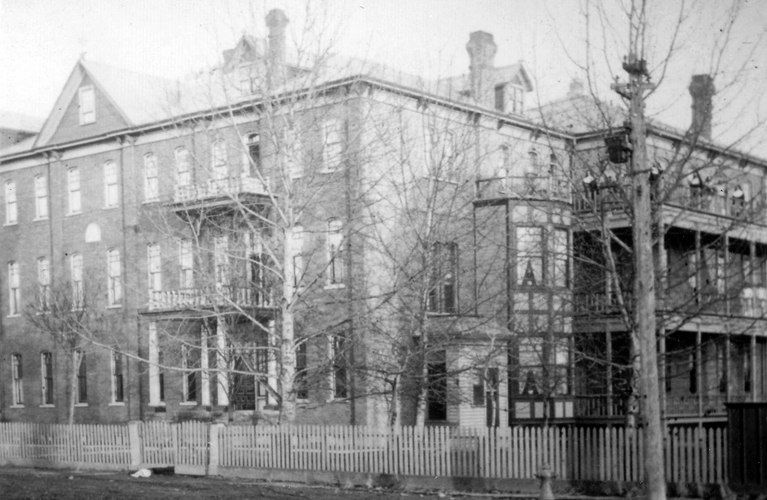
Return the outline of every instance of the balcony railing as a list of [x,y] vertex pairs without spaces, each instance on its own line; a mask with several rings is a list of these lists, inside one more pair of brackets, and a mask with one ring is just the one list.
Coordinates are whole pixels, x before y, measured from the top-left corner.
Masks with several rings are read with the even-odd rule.
[[512,176],[483,179],[476,181],[476,198],[481,199],[518,198],[552,200],[570,202],[570,191],[568,179],[554,176],[547,176],[527,175],[525,176]]
[[[575,312],[579,314],[592,313],[614,313],[619,312],[620,303],[616,294],[612,294],[609,296],[605,293],[578,293],[573,296]],[[629,310],[632,306],[632,294],[624,292],[623,296],[624,304]]]
[[200,288],[152,291],[149,303],[149,310],[164,310],[201,309],[216,307],[228,307],[232,306],[247,307],[261,307],[268,308],[273,307],[274,301],[271,293],[253,288],[225,286],[216,286],[208,289]]
[[174,197],[174,203],[187,203],[203,201],[209,199],[227,197],[234,198],[241,194],[269,195],[268,190],[265,182],[260,179],[248,176],[232,177],[222,179],[210,179],[204,183],[180,186],[176,186]]
[[575,416],[583,418],[597,418],[617,416],[623,416],[626,412],[626,402],[625,397],[612,395],[577,395],[575,398]]
[[[723,394],[705,394],[699,395],[693,394],[682,396],[666,394],[665,412],[667,416],[703,416],[722,415],[726,413],[725,403],[728,398]],[[735,401],[737,396],[730,395],[730,401]],[[699,397],[700,399],[700,408],[699,405]]]

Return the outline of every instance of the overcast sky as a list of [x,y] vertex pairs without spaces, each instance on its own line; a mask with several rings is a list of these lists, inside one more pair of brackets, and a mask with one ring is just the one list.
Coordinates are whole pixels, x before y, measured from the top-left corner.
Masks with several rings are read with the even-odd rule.
[[[86,59],[171,78],[181,77],[220,60],[221,51],[234,45],[243,32],[265,37],[264,14],[273,7],[285,9],[293,36],[301,35],[306,16],[302,0],[0,0],[0,109],[46,118],[81,53]],[[535,79],[536,93],[543,101],[563,96],[573,76],[585,76],[575,63],[585,65],[587,51],[584,0],[332,0],[312,3],[312,17],[325,17],[335,52],[373,59],[427,78],[465,73],[469,66],[465,47],[470,31],[483,30],[492,33],[499,48],[494,62],[500,66],[523,60]],[[767,40],[763,37],[767,21],[767,0],[742,1],[743,11],[733,28],[717,78],[715,136],[730,142],[767,118]],[[687,86],[692,73],[709,72],[712,54],[732,18],[715,0],[687,0],[687,17],[677,38],[679,46],[657,94],[647,104],[651,114],[682,129],[689,125],[690,104]],[[594,44],[591,51],[599,93],[606,100],[619,101],[608,89],[614,74],[626,79],[619,62],[626,49],[626,28],[616,1],[605,1],[607,18],[590,17]],[[657,65],[668,47],[682,0],[656,0],[648,41],[650,66]],[[767,157],[767,146],[762,145],[758,152]],[[762,124],[761,137],[767,137],[767,129]]]

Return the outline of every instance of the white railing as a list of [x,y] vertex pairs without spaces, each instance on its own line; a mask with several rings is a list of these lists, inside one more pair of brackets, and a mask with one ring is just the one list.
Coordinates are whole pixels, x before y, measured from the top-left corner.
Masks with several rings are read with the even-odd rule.
[[214,287],[151,291],[149,310],[180,309],[187,309],[232,306],[273,307],[273,298],[270,292],[253,288],[225,286],[216,286]]
[[267,179],[262,180],[254,177],[244,175],[240,177],[230,177],[223,179],[210,179],[204,183],[180,186],[176,186],[174,197],[174,202],[179,203],[186,203],[200,201],[211,198],[232,197],[236,197],[242,194],[249,194],[268,195]]
[[480,199],[515,198],[529,198],[570,202],[570,192],[568,179],[555,176],[547,176],[527,175],[525,176],[512,176],[481,179],[476,181],[476,196]]

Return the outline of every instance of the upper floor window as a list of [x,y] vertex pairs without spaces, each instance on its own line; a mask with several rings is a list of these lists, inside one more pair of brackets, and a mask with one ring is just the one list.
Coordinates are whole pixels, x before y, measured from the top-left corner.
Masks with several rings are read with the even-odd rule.
[[80,125],[94,123],[96,118],[95,111],[95,98],[93,86],[85,86],[80,88],[78,93],[79,101],[79,121]]
[[553,277],[552,280],[553,285],[557,287],[567,287],[569,284],[569,276],[568,239],[569,237],[568,230],[563,228],[554,228],[551,234],[551,238],[550,245]]
[[344,398],[348,397],[348,378],[346,344],[346,338],[342,335],[334,335],[328,338],[329,356],[332,366],[330,373],[330,385],[333,398]]
[[13,354],[11,360],[12,358],[12,393],[13,405],[23,405],[24,401],[23,386],[23,377],[22,358],[21,354]]
[[516,232],[517,246],[517,284],[525,286],[541,286],[543,283],[543,232],[541,227],[518,227]]
[[111,249],[107,252],[108,270],[108,303],[110,306],[117,305],[121,302],[122,298],[121,279],[121,263],[119,250],[115,249]]
[[327,244],[328,274],[328,284],[341,284],[345,278],[343,239],[342,224],[340,220],[334,218],[329,220],[327,224],[327,234],[326,238]]
[[297,339],[295,347],[296,357],[296,367],[295,382],[296,398],[299,400],[304,400],[308,399],[308,383],[307,360],[307,343],[305,339]]
[[291,237],[293,246],[293,283],[296,288],[300,286],[303,276],[304,271],[303,254],[304,232],[303,227],[297,224],[293,229]]
[[162,358],[160,350],[156,322],[149,323],[149,336],[148,340],[149,358],[149,395],[150,405],[161,405],[164,401],[164,385],[163,374],[161,370]]
[[215,274],[216,284],[225,284],[228,282],[229,274],[229,270],[228,239],[226,235],[221,236],[216,236],[214,239],[214,256]]
[[107,161],[104,165],[104,198],[105,202],[104,204],[105,208],[108,208],[117,206],[119,201],[118,181],[117,167],[115,161]]
[[37,266],[39,292],[39,306],[42,311],[47,311],[50,307],[50,297],[51,293],[50,288],[50,271],[49,260],[44,257],[38,259]]
[[158,291],[162,290],[162,276],[161,259],[160,246],[156,244],[149,244],[147,247],[148,275],[149,291]]
[[496,110],[506,113],[523,114],[524,110],[523,91],[521,87],[508,83],[495,86],[494,93]]
[[189,157],[189,153],[187,149],[182,147],[176,149],[174,153],[175,159],[177,180],[176,178],[177,186],[189,186],[191,183],[191,177]]
[[20,314],[21,299],[20,294],[20,285],[19,264],[16,262],[9,262],[8,267],[9,301],[9,315],[13,316]]
[[54,401],[53,397],[54,393],[54,388],[53,361],[52,354],[47,351],[41,352],[41,405],[53,405]]
[[244,166],[244,171],[254,174],[261,171],[261,158],[260,135],[255,133],[248,135],[246,145],[247,150],[246,163]]
[[16,224],[18,215],[17,208],[17,200],[15,182],[10,180],[5,183],[5,196],[6,218],[6,224]]
[[48,217],[48,198],[47,177],[41,174],[36,176],[34,180],[35,200],[35,215],[36,219],[44,219]]
[[337,119],[329,119],[323,123],[322,148],[322,170],[325,172],[331,172],[337,169],[341,163],[343,147],[342,140],[342,129],[343,125],[341,121]]
[[145,201],[148,202],[159,200],[159,191],[158,168],[156,156],[152,153],[147,153],[143,159],[144,163],[143,167],[144,179],[144,189]]
[[184,239],[179,242],[179,269],[180,273],[179,278],[179,284],[181,289],[190,289],[194,287],[194,272],[192,246],[192,241],[188,239]]
[[112,403],[120,403],[124,402],[124,385],[123,362],[123,355],[116,351],[112,351]]
[[184,344],[181,351],[182,357],[182,369],[183,373],[182,386],[182,402],[190,403],[197,401],[198,393],[198,378],[200,363],[200,351]]
[[458,247],[456,242],[436,242],[432,246],[429,293],[428,298],[428,308],[429,312],[456,313],[456,297],[457,293],[456,278],[458,262]]
[[73,309],[81,309],[84,305],[83,267],[83,260],[82,255],[77,253],[70,256],[70,271],[72,291]]
[[213,177],[216,180],[223,180],[227,178],[228,174],[227,151],[226,142],[222,140],[216,140],[211,147],[211,165]]
[[79,169],[75,168],[70,168],[67,173],[68,189],[68,211],[70,214],[79,213],[81,210],[81,197],[80,174]]
[[76,392],[75,396],[77,404],[87,404],[87,370],[86,355],[84,351],[80,350],[76,350],[74,353],[74,368],[77,375],[76,386]]

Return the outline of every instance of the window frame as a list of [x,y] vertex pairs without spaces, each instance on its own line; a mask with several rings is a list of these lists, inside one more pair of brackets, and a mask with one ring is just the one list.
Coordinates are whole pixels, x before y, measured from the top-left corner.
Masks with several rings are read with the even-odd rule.
[[18,261],[10,261],[8,264],[8,276],[9,298],[9,312],[8,316],[13,317],[21,315],[21,297],[20,274],[20,267]]
[[324,121],[322,125],[321,173],[332,173],[338,170],[343,163],[343,137],[344,121],[338,118],[329,118]]
[[[544,228],[540,226],[533,226],[521,225],[515,227],[516,253],[516,262],[515,269],[517,277],[515,282],[517,286],[534,287],[540,287],[544,286],[547,278],[545,264]],[[527,266],[523,264],[529,263],[537,264],[533,271],[539,270],[540,277],[533,276],[536,281],[532,284],[527,284],[525,279]],[[537,236],[532,238],[533,248],[527,250],[522,248],[521,241],[521,235],[523,231],[532,231],[531,236],[537,232]]]
[[51,290],[50,289],[50,263],[48,257],[39,257],[37,261],[38,291],[39,297],[39,306],[42,311],[48,311],[50,307]]
[[346,337],[340,333],[333,335],[329,335],[327,340],[328,344],[328,357],[330,362],[329,379],[330,400],[346,399],[349,395],[349,376],[348,363],[345,354],[345,347]]
[[93,85],[88,85],[78,88],[78,105],[79,123],[81,126],[91,124],[96,122],[96,114],[95,91]]
[[431,313],[444,314],[458,314],[458,285],[459,251],[457,242],[451,241],[447,242],[432,242],[430,267],[429,286],[427,301],[427,311]]
[[162,371],[162,354],[160,348],[156,322],[149,323],[148,347],[149,351],[149,406],[165,406],[164,393],[164,375]]
[[108,305],[112,307],[120,306],[122,301],[122,266],[121,257],[119,249],[114,248],[107,250]]
[[222,139],[216,139],[211,144],[211,178],[215,181],[223,181],[229,178],[229,169],[227,153],[227,143]]
[[81,253],[74,253],[70,255],[69,263],[70,265],[70,275],[72,291],[72,302],[73,310],[81,310],[84,306],[84,279],[83,275],[84,267],[83,257]]
[[187,187],[192,185],[190,162],[189,161],[189,152],[183,145],[174,149],[174,159],[176,170],[176,187]]
[[45,220],[49,218],[48,195],[48,187],[47,176],[44,174],[39,174],[34,177],[35,203],[35,220]]
[[149,243],[147,246],[147,258],[148,288],[151,300],[152,292],[158,292],[162,290],[162,258],[160,245],[156,243]]
[[144,192],[144,203],[149,203],[158,201],[160,197],[159,188],[159,177],[157,157],[152,151],[143,155],[143,170]]
[[194,361],[191,356],[190,350],[190,346],[186,345],[182,345],[182,399],[181,403],[189,405],[198,403],[201,394],[200,373],[200,368],[194,366]]
[[75,393],[75,406],[87,406],[87,357],[85,352],[79,348],[73,352],[73,359],[76,370],[77,378],[76,383],[77,385]]
[[303,258],[304,234],[304,228],[300,225],[294,225],[291,236],[293,245],[295,251],[293,255],[293,284],[296,289],[300,288],[304,272],[305,272]]
[[308,384],[309,380],[308,373],[307,339],[297,338],[295,342],[296,363],[295,384],[296,398],[299,402],[303,402],[309,400],[309,389]]
[[55,406],[54,399],[54,385],[53,362],[53,354],[49,351],[41,351],[41,406]]
[[112,160],[108,160],[103,164],[104,186],[104,208],[113,208],[119,206],[119,190],[118,171],[116,162]]
[[327,287],[341,287],[345,286],[346,275],[345,262],[345,240],[343,231],[344,229],[343,222],[337,218],[331,218],[327,220],[326,235],[327,273]]
[[81,181],[79,167],[74,167],[67,170],[68,210],[68,215],[80,214],[82,210]]
[[194,288],[194,256],[192,246],[192,241],[189,239],[181,239],[178,246],[179,250],[179,288],[182,290]]
[[251,176],[257,176],[262,170],[261,140],[259,132],[252,132],[247,135],[245,140],[244,161],[243,171],[247,173]]
[[12,407],[17,407],[24,406],[23,374],[23,356],[19,353],[13,353],[11,357],[11,363],[12,395]]
[[[551,264],[551,284],[556,287],[565,288],[570,288],[570,233],[567,228],[554,226],[550,232],[549,253]],[[563,245],[558,245],[560,236],[564,236],[564,241]],[[559,250],[564,249],[564,254]]]
[[121,405],[125,403],[124,365],[124,358],[123,354],[116,350],[112,350],[111,353],[111,404],[116,405]]
[[14,180],[7,180],[5,183],[5,205],[6,225],[14,225],[18,223],[18,201],[17,197],[16,184]]

